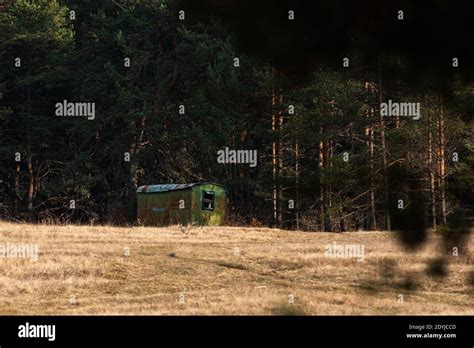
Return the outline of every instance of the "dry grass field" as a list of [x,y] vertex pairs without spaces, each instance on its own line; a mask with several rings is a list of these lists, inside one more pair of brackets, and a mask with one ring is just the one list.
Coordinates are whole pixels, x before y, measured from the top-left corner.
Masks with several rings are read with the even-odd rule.
[[[30,243],[39,245],[38,260],[23,258],[0,258],[0,315],[48,314],[71,315],[95,314],[154,315],[255,315],[438,314],[474,314],[474,289],[469,277],[474,270],[472,237],[457,257],[449,256],[448,276],[439,279],[426,276],[427,265],[440,254],[439,237],[430,234],[429,243],[416,252],[405,252],[392,232],[364,232],[339,234],[292,232],[259,228],[205,227],[183,232],[178,226],[163,228],[138,227],[124,228],[101,226],[58,226],[17,224],[0,222],[0,244]],[[364,246],[365,256],[363,262],[353,258],[330,258],[325,256],[325,246],[334,242],[341,244],[360,244]]]

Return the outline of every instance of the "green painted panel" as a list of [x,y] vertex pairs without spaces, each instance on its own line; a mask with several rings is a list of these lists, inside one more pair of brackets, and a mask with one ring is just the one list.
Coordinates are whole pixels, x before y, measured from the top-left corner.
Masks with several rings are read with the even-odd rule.
[[[222,186],[213,184],[204,184],[192,188],[193,201],[191,214],[193,222],[200,225],[220,225],[224,222],[225,204],[225,190]],[[214,205],[213,210],[209,210],[203,209],[203,200],[205,192],[213,192],[214,196]]]
[[[187,224],[191,223],[191,189],[187,190],[172,191],[160,193],[138,193],[137,216],[138,220],[146,225],[156,225]],[[184,200],[184,209],[180,209],[180,201]]]

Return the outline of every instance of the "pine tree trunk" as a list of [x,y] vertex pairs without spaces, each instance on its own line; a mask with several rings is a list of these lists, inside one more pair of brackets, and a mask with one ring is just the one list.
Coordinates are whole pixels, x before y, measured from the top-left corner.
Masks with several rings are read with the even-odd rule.
[[[32,222],[33,216],[33,209],[34,187],[35,187],[34,183],[34,179],[32,159],[31,144],[28,144],[27,149],[27,156],[26,160],[27,164],[28,182],[27,208],[28,220]],[[28,86],[27,91],[28,115],[31,116],[31,103],[32,105],[31,96],[31,88],[32,87]]]
[[276,143],[274,138],[275,136],[276,124],[275,103],[276,105],[275,88],[274,84],[275,74],[275,70],[276,69],[272,68],[272,77],[273,81],[272,94],[272,134],[273,138],[272,145],[272,171],[273,191],[272,195],[273,205],[273,213],[274,227],[278,226],[277,225],[277,216],[278,212],[277,197],[277,171],[276,166],[277,162],[276,151]]
[[[387,155],[385,135],[385,124],[384,119],[379,109],[380,119],[380,128],[381,138],[382,156],[383,174],[384,196],[384,205],[383,207],[384,211],[385,229],[389,232],[391,229],[390,217],[388,207],[388,187],[387,164]],[[380,56],[379,59],[379,88],[378,92],[379,96],[379,105],[381,105],[383,101],[382,76],[381,66],[382,64]]]
[[[250,205],[246,204],[246,196],[245,181],[245,172],[242,166],[240,166],[239,169],[239,199],[240,211],[248,218],[250,214],[249,210],[249,206]],[[240,142],[241,148],[245,148],[244,147],[248,133],[247,130],[243,130],[240,135]]]
[[296,200],[295,204],[296,216],[296,229],[299,230],[299,179],[299,149],[298,134],[297,137],[295,145],[295,168],[296,188]]
[[435,188],[436,190],[435,183],[435,177],[433,165],[433,145],[432,122],[432,118],[430,113],[429,120],[429,140],[428,157],[429,177],[430,199],[431,213],[432,227],[435,228],[437,227],[436,216],[436,201]]
[[[371,213],[371,226],[373,230],[377,230],[376,213],[375,197],[374,172],[374,126],[370,120],[370,124],[365,128],[366,144],[368,149],[369,155],[369,169],[370,181],[369,202]],[[374,109],[372,108],[366,111],[366,118],[369,119],[370,115],[374,115]],[[366,91],[369,91],[369,84],[367,81],[365,84]]]
[[369,131],[369,139],[370,161],[370,183],[371,187],[370,192],[370,202],[372,218],[372,229],[377,230],[376,208],[375,195],[375,187],[374,178],[375,174],[374,157],[374,130],[373,126],[370,126]]
[[33,216],[33,210],[34,188],[34,178],[32,160],[32,154],[30,149],[28,149],[27,157],[26,159],[28,178],[28,187],[27,204],[28,220],[32,222]]
[[[320,173],[320,193],[319,197],[320,215],[320,222],[321,230],[325,231],[325,202],[324,177],[324,162],[325,156],[324,158],[325,150],[324,141],[321,139],[319,143],[319,160],[318,164]],[[320,136],[322,137],[323,132],[323,128],[320,128]]]
[[20,206],[20,202],[19,200],[21,196],[20,195],[20,165],[18,162],[15,167],[15,199],[13,209],[13,213],[15,216],[19,213],[18,212]]
[[332,192],[331,171],[332,166],[333,150],[333,140],[329,140],[327,148],[328,148],[328,157],[327,165],[329,174],[328,193],[327,191],[328,203],[328,227],[329,231],[333,232],[334,230],[332,212]]
[[445,140],[444,117],[444,108],[442,104],[442,100],[440,101],[439,122],[438,124],[439,126],[438,130],[439,134],[439,179],[440,187],[439,185],[440,191],[440,204],[441,220],[443,224],[447,224],[446,213],[445,186]]
[[15,190],[14,209],[14,213],[15,215],[18,214],[19,210],[20,187],[20,164],[17,163],[16,166],[15,171],[14,184]]
[[283,159],[284,153],[283,155],[284,150],[282,136],[284,117],[283,112],[281,109],[283,106],[283,96],[280,90],[279,101],[279,106],[280,110],[278,114],[278,127],[279,131],[278,150],[278,226],[281,228],[283,224],[283,189],[282,185],[283,173]]
[[142,116],[138,122],[138,128],[133,119],[130,123],[131,131],[134,136],[130,145],[129,151],[130,155],[129,176],[128,201],[129,219],[130,224],[134,222],[136,218],[136,192],[138,184],[138,179],[137,175],[138,169],[138,157],[143,139],[146,117]]

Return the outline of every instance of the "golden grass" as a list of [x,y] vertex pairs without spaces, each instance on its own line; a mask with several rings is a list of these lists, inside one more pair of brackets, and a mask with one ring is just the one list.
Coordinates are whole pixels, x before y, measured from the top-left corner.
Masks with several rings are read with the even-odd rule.
[[[384,232],[362,232],[341,234],[292,232],[260,228],[207,227],[191,229],[189,233],[184,233],[177,226],[165,228],[136,227],[124,228],[105,226],[57,226],[18,224],[0,222],[0,243],[30,243],[39,245],[39,260],[15,258],[0,258],[0,315],[31,315],[49,314],[68,315],[100,314],[169,315],[274,315],[419,314],[474,314],[473,286],[467,279],[473,271],[472,246],[468,242],[457,257],[447,255],[449,262],[447,277],[440,279],[432,278],[426,275],[427,264],[441,253],[438,236],[430,235],[429,242],[416,252],[407,252],[398,244],[395,234]],[[334,241],[339,244],[362,244],[365,248],[365,261],[359,262],[353,258],[326,258],[323,248]],[[130,255],[125,257],[125,248],[129,248]],[[290,295],[294,296],[294,303],[289,303]]]

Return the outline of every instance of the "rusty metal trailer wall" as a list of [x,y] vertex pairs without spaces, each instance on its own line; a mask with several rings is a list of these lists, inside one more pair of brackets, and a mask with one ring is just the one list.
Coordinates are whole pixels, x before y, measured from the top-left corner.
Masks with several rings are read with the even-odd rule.
[[[152,225],[163,226],[175,224],[219,225],[223,223],[224,219],[225,205],[225,190],[221,185],[209,183],[204,184],[190,184],[176,185],[172,184],[162,185],[153,185],[141,186],[137,191],[137,217],[140,223],[147,225]],[[203,200],[206,192],[213,194],[214,200],[213,210],[209,210],[203,209]]]

